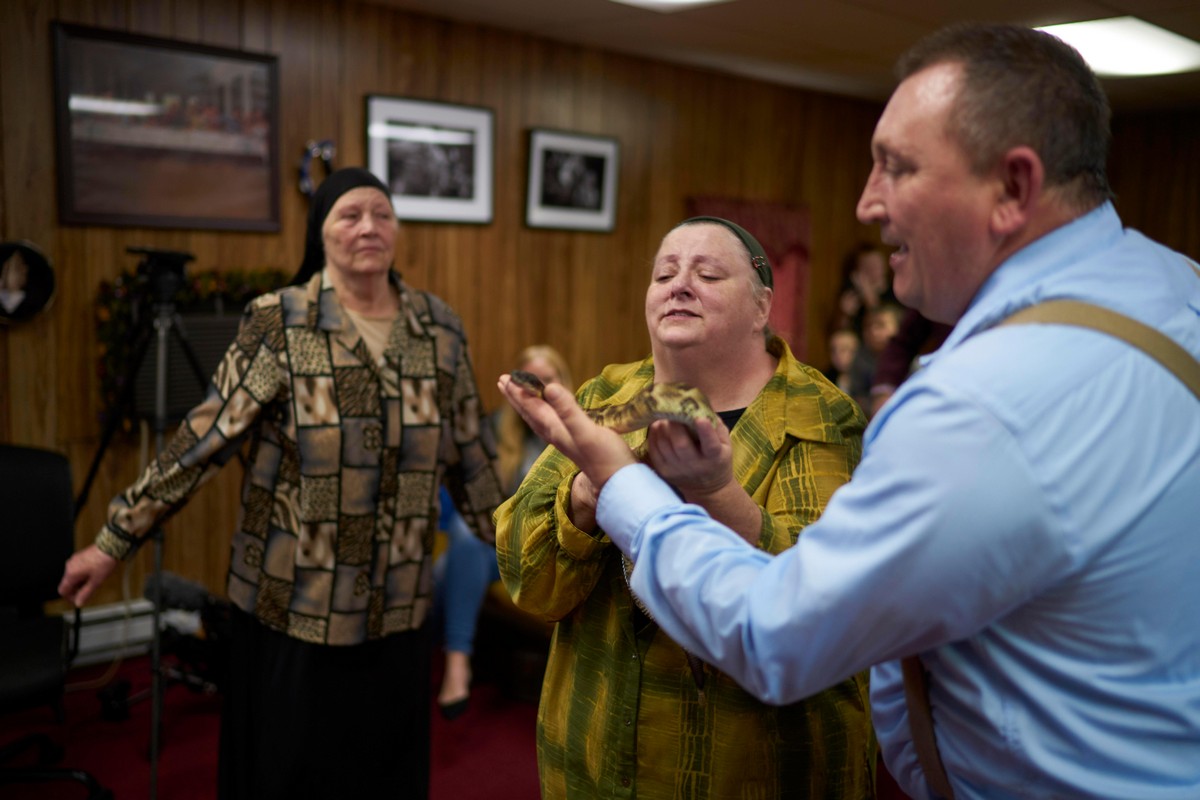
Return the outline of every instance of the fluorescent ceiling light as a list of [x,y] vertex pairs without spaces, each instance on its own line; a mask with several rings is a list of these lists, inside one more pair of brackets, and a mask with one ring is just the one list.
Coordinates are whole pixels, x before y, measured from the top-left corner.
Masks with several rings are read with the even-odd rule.
[[1200,43],[1135,18],[1127,16],[1114,18],[1047,26],[1040,29],[1061,39],[1076,48],[1098,75],[1112,77],[1167,74],[1200,70]]
[[686,10],[701,6],[733,1],[731,0],[610,0],[614,2],[664,13],[668,13]]

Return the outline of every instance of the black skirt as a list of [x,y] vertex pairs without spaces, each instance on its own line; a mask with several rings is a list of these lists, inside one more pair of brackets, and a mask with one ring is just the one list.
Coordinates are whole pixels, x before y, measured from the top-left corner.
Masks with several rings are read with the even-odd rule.
[[349,647],[324,646],[303,642],[267,628],[248,614],[234,610],[221,730],[219,796],[224,800],[279,800],[387,797],[402,800],[428,799],[430,759],[430,642],[425,630],[407,632]]

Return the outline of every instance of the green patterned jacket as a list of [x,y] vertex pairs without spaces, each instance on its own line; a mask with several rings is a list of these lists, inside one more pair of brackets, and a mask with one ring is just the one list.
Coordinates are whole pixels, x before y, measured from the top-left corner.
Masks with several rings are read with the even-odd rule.
[[[875,745],[870,722],[865,672],[799,703],[777,709],[758,702],[724,674],[706,664],[703,697],[699,692],[683,651],[652,623],[636,621],[619,554],[601,530],[593,534],[579,530],[567,519],[570,485],[579,470],[555,449],[548,448],[515,495],[496,512],[497,549],[501,575],[517,606],[556,624],[540,705],[537,736],[540,781],[544,800],[607,798],[662,800],[681,798],[873,798]],[[774,338],[768,349],[780,359],[776,373],[733,428],[734,476],[764,511],[760,547],[775,554],[793,545],[804,526],[818,518],[833,492],[847,481],[860,456],[864,419],[857,405],[815,370],[798,362],[782,340]],[[653,361],[610,366],[577,393],[585,409],[624,403],[653,380]],[[633,447],[645,442],[644,429],[625,436]]]

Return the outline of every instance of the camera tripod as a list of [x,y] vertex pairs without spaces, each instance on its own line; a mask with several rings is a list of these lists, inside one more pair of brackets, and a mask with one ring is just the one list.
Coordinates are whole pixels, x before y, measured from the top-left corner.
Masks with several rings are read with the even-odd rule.
[[[202,390],[208,386],[208,380],[186,335],[174,302],[175,296],[184,284],[186,263],[194,259],[190,253],[131,247],[126,252],[144,257],[137,270],[145,280],[153,311],[153,316],[139,318],[131,356],[115,406],[109,410],[101,440],[75,503],[76,519],[84,506],[103,457],[126,411],[132,408],[135,393],[136,377],[151,346],[155,345],[154,420],[156,457],[162,453],[168,422],[167,391],[168,347],[172,335],[181,347]],[[151,654],[152,683],[151,687],[150,778],[150,800],[156,800],[161,731],[162,693],[162,636],[161,627],[163,552],[161,527],[156,526],[149,537],[153,544],[153,583],[151,600],[153,607]]]

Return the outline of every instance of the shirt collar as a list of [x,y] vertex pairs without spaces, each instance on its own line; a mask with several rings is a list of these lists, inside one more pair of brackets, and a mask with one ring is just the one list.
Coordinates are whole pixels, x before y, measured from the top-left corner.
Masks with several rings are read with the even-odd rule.
[[[310,326],[315,329],[331,332],[353,329],[353,325],[350,321],[338,299],[327,269],[322,269],[311,278],[305,288],[308,307],[308,318]],[[389,269],[388,276],[389,283],[397,290],[400,297],[401,314],[407,316],[410,326],[416,326],[418,330],[413,332],[424,332],[424,326],[417,321],[414,314],[406,313],[410,306],[406,287],[397,271]]]

